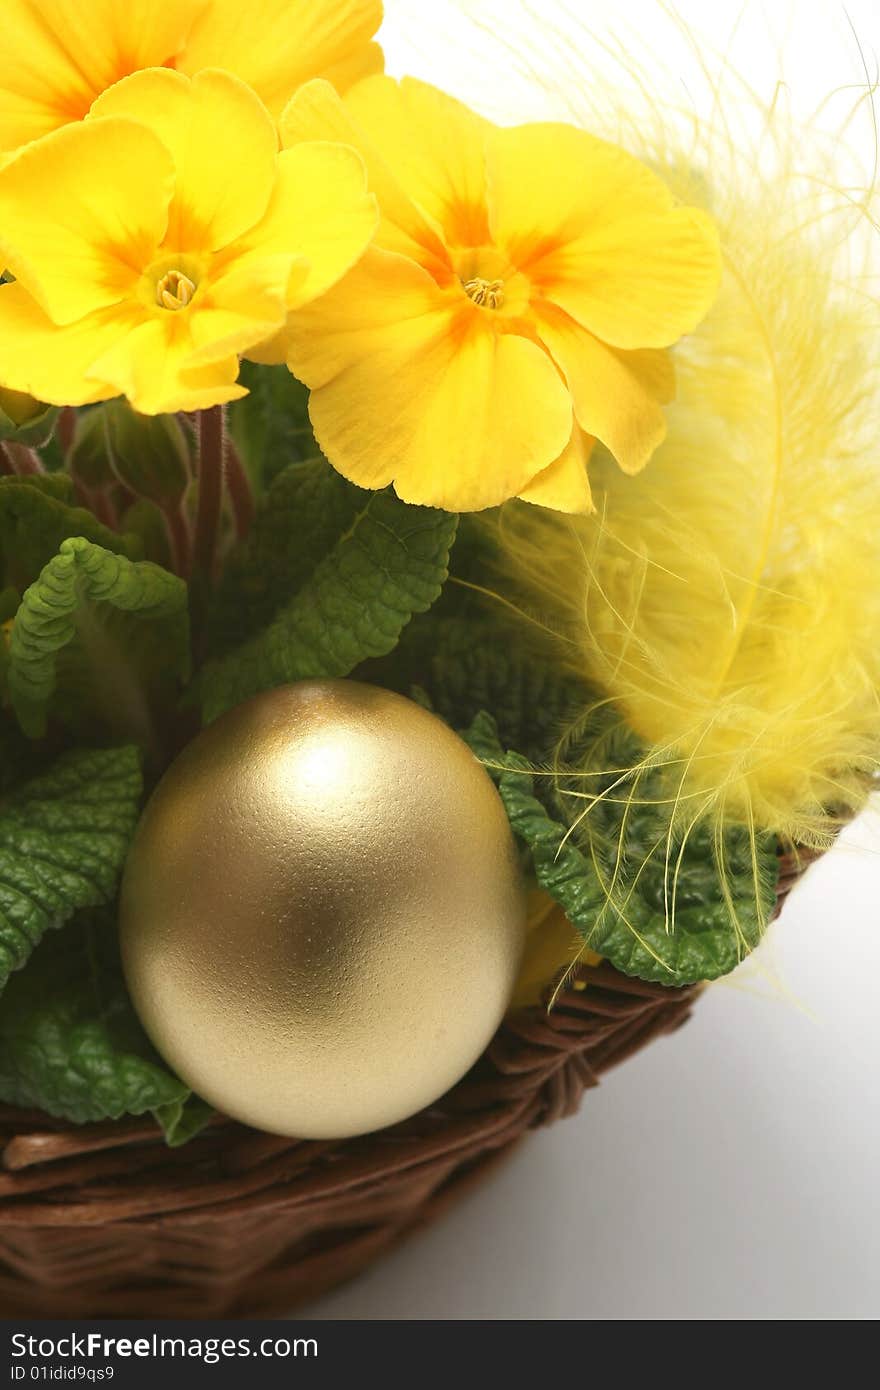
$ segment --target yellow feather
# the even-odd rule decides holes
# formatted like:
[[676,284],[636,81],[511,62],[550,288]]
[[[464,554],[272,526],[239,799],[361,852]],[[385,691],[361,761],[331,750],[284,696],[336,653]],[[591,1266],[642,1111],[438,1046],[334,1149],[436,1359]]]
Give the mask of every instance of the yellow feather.
[[[809,132],[794,130],[778,112],[766,113],[757,142],[739,150],[723,122],[697,128],[687,151],[680,148],[679,125],[658,113],[646,148],[631,127],[627,143],[656,166],[683,200],[708,207],[720,225],[725,263],[723,290],[709,319],[676,351],[677,397],[668,412],[668,437],[642,474],[627,478],[598,450],[589,470],[597,512],[584,520],[567,517],[513,503],[498,520],[509,597],[513,586],[536,617],[557,632],[557,659],[615,702],[649,747],[649,761],[669,764],[670,806],[687,825],[707,815],[810,845],[826,845],[840,822],[862,806],[879,763],[880,721],[880,304],[877,299],[875,189],[836,188]],[[815,167],[797,167],[802,149],[815,154]]]
[[586,947],[558,904],[539,888],[529,892],[526,942],[522,961],[510,1005],[512,1011],[545,1003],[552,986],[561,987],[566,983],[574,964],[598,965],[602,957]]

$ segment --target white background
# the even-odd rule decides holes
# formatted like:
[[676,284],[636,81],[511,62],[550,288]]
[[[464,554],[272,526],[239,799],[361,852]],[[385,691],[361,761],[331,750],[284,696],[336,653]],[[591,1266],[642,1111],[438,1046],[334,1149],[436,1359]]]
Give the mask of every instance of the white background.
[[[303,1312],[320,1318],[655,1319],[874,1319],[880,1310],[880,817],[871,814],[855,825],[798,889],[759,953],[732,977],[707,991],[688,1027],[630,1061],[587,1096],[579,1116],[532,1137],[497,1175],[444,1219],[351,1285]],[[553,27],[557,55],[578,42],[583,27],[636,34],[642,58],[654,52],[698,111],[706,99],[699,72],[659,0],[615,0],[412,0],[387,0],[383,37],[390,71],[416,73],[508,122],[554,113],[552,83],[539,88],[504,57],[491,35],[531,55],[540,72],[541,35]],[[795,0],[752,5],[680,3],[677,11],[707,37],[701,55],[712,69],[712,45],[769,96],[784,76],[786,99],[797,112],[812,112],[828,92],[864,81],[863,60],[873,77],[880,43],[880,18],[872,3]],[[870,171],[875,140],[870,105],[864,102],[853,132]]]

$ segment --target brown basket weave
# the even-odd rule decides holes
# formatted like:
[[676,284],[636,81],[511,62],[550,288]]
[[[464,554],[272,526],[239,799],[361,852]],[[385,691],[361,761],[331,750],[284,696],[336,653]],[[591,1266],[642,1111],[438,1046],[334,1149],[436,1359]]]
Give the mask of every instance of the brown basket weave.
[[[333,1143],[299,1142],[262,1134],[222,1119],[182,1149],[168,1150],[152,1122],[75,1127],[34,1114],[0,1107],[0,1315],[40,1317],[235,1317],[287,1311],[352,1276],[410,1231],[429,1222],[530,1130],[576,1112],[583,1094],[603,1072],[686,1020],[696,991],[647,984],[604,965],[583,969],[550,1013],[529,1009],[506,1021],[478,1065],[441,1102],[406,1123],[364,1138]],[[803,862],[781,859],[778,900],[786,894]]]

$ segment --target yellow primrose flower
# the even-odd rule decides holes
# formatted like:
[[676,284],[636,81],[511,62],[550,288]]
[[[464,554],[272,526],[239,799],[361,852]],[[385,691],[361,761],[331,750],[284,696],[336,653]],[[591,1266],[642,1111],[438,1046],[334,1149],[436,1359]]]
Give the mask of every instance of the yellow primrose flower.
[[206,70],[192,79],[164,68],[139,72],[103,94],[86,120],[54,132],[20,151],[0,174],[0,263],[9,266],[17,279],[0,286],[0,382],[55,405],[79,405],[125,394],[137,410],[150,414],[209,407],[247,394],[236,382],[240,355],[282,326],[289,310],[326,291],[360,257],[376,226],[375,200],[366,191],[363,163],[351,148],[311,141],[279,154],[276,126],[250,88],[228,73]]
[[311,418],[321,446],[338,471],[366,488],[393,484],[403,500],[461,510],[483,509],[517,496],[571,513],[590,509],[586,460],[595,438],[605,443],[625,471],[639,471],[664,436],[663,404],[673,394],[674,376],[667,348],[701,321],[716,294],[720,271],[718,239],[711,219],[702,211],[678,205],[660,178],[626,152],[571,126],[550,123],[499,129],[443,93],[417,81],[376,76],[356,85],[343,103],[327,83],[315,81],[299,89],[281,118],[282,141],[290,147],[319,136],[347,141],[362,153],[382,215],[374,248],[329,295],[293,317],[287,334],[259,350],[264,361],[286,351],[291,370],[311,389]]
[[168,66],[191,75],[206,67],[222,67],[248,82],[276,117],[298,84],[320,75],[342,90],[369,73],[382,71],[382,52],[371,39],[382,19],[382,0],[4,0],[0,49],[0,151],[10,151],[87,114],[98,95],[118,81],[142,68]]

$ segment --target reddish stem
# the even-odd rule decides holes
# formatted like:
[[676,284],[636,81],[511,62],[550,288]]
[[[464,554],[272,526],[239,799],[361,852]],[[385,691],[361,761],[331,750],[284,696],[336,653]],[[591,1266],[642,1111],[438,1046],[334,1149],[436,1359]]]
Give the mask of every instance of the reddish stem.
[[109,496],[101,488],[89,493],[89,499],[88,506],[99,521],[110,529],[116,529],[119,523],[119,519],[115,508]]
[[57,425],[57,435],[62,454],[66,458],[69,453],[73,443],[76,426],[76,412],[74,407],[63,407],[59,415]]
[[41,461],[35,451],[24,445],[10,442],[5,446],[12,463],[13,471],[19,475],[27,475],[40,474],[44,472]]
[[223,406],[216,406],[199,413],[198,503],[193,551],[193,570],[210,582],[214,573],[222,507],[224,480],[225,424]]
[[16,471],[12,459],[4,442],[0,440],[0,475],[11,476],[15,475]]
[[167,508],[163,513],[167,528],[172,555],[172,563],[176,573],[184,579],[188,579],[191,571],[192,561],[192,541],[189,524],[181,505]]
[[226,476],[229,494],[232,505],[237,539],[242,540],[248,535],[253,521],[254,513],[254,501],[249,479],[239,454],[231,437],[226,442]]

